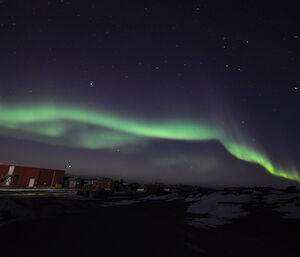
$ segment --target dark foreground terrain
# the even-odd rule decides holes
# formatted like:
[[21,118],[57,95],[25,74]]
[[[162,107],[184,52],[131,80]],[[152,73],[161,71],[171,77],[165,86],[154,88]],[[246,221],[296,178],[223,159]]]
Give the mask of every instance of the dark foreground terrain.
[[176,195],[149,197],[137,200],[114,200],[107,202],[100,201],[82,200],[70,197],[58,198],[41,197],[0,199],[0,239],[3,256],[11,257],[40,256],[38,257],[55,256],[151,256],[186,256],[269,257],[280,257],[299,256],[300,248],[299,240],[300,222],[298,215],[299,201],[299,193],[266,192],[246,191],[235,192],[221,191],[190,196]]

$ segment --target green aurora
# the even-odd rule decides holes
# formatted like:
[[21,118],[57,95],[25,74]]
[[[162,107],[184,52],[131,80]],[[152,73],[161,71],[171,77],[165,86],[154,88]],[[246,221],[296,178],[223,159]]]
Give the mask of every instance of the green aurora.
[[18,138],[47,143],[91,149],[112,149],[118,147],[126,147],[130,149],[140,145],[147,144],[150,140],[159,139],[192,141],[215,140],[219,141],[231,155],[239,159],[260,165],[268,172],[273,175],[300,182],[300,176],[296,170],[287,171],[276,167],[265,154],[245,142],[240,135],[238,140],[227,133],[218,126],[202,122],[181,120],[172,120],[166,119],[159,121],[147,121],[143,120],[126,118],[109,114],[104,112],[95,111],[83,108],[54,105],[55,104],[41,104],[36,106],[30,105],[6,106],[0,106],[0,134],[11,137]]

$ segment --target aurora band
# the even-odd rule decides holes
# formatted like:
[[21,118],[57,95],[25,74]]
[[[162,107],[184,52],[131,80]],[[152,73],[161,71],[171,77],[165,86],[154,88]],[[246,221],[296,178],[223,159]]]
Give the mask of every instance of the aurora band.
[[[217,126],[207,124],[193,121],[173,120],[165,120],[156,122],[142,121],[135,119],[130,119],[108,114],[104,112],[95,111],[83,108],[64,106],[49,104],[34,105],[0,106],[0,133],[6,136],[20,137],[27,139],[54,143],[61,142],[76,126],[76,133],[78,134],[79,142],[76,146],[86,148],[107,148],[125,145],[135,144],[139,144],[146,140],[156,139],[182,140],[189,141],[218,140],[225,148],[228,152],[237,158],[242,160],[260,165],[271,174],[277,176],[300,182],[300,176],[296,170],[287,171],[282,169],[276,168],[272,162],[261,152],[255,149],[244,142],[236,139]],[[93,126],[93,132],[87,132],[87,125]],[[60,138],[55,142],[54,138]]]

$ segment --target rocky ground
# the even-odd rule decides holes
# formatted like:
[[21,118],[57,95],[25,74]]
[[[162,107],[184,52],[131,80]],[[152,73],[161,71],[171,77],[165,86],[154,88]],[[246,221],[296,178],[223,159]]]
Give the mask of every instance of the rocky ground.
[[2,247],[2,253],[9,257],[20,256],[151,256],[213,256],[248,257],[252,256],[269,257],[276,256],[281,257],[298,256],[300,248],[298,241],[298,235],[300,227],[300,192],[260,188],[235,188],[219,190],[203,190],[188,194],[178,193],[156,196],[152,195],[133,199],[110,198],[105,201],[101,200],[94,200],[72,196],[48,197],[25,197],[17,196],[0,198],[0,240]]

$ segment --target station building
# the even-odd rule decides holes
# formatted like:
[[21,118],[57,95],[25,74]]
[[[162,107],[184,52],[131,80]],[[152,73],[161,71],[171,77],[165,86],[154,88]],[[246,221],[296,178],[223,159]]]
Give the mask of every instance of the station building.
[[32,187],[54,187],[60,185],[62,185],[65,173],[65,170],[60,170],[40,168],[20,166],[4,164],[0,164],[0,185],[5,186],[9,186]]

